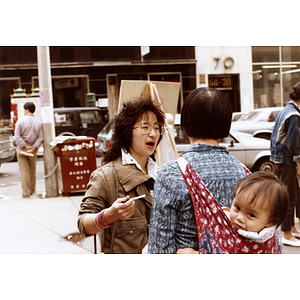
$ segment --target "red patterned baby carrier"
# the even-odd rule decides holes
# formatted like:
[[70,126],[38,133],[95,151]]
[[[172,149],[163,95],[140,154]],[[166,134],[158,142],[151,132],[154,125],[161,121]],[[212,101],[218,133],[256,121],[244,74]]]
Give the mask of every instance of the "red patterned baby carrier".
[[[282,248],[279,235],[276,229],[274,236],[263,243],[258,243],[251,239],[246,238],[238,234],[237,230],[225,213],[219,204],[209,191],[199,176],[194,169],[184,158],[180,157],[177,161],[190,193],[194,208],[196,221],[199,247],[199,252],[203,254],[205,253],[210,254],[216,253],[223,254],[275,254],[282,253]],[[247,175],[251,173],[249,170],[245,168]]]

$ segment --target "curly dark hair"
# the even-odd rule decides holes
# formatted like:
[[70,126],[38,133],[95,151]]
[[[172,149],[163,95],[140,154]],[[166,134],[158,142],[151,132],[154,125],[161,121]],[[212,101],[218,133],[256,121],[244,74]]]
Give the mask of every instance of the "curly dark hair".
[[[124,148],[128,153],[132,142],[132,133],[133,127],[137,120],[149,112],[152,112],[156,115],[158,122],[165,124],[165,115],[160,105],[152,100],[151,96],[147,93],[143,93],[140,98],[133,98],[123,103],[123,107],[120,113],[114,117],[113,124],[113,133],[110,146],[104,156],[103,165],[121,156],[121,149]],[[158,143],[161,141],[162,136],[160,136]],[[154,154],[150,156],[154,159]]]

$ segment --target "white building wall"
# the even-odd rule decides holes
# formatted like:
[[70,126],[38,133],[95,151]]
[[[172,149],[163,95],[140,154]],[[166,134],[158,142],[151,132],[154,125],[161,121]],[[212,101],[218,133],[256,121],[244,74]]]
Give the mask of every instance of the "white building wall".
[[[253,90],[252,65],[251,46],[195,46],[195,54],[197,62],[196,73],[197,87],[208,87],[208,75],[219,74],[239,74],[240,82],[240,90],[241,112],[248,112],[254,108]],[[226,58],[232,58],[234,61],[232,68],[225,68],[224,61],[225,63]],[[205,83],[200,84],[199,75],[201,74],[205,74]]]

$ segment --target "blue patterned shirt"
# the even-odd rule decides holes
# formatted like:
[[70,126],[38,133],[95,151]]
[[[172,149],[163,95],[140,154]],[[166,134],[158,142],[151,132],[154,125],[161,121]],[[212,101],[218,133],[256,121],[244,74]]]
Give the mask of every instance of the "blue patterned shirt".
[[[177,249],[188,247],[198,250],[198,244],[196,223],[193,205],[188,189],[176,161],[170,161],[163,165],[157,175],[154,188],[153,207],[152,205],[148,246],[149,248],[149,253],[175,253]],[[207,145],[198,143],[191,146],[182,156],[191,164],[212,194],[222,207],[230,207],[233,200],[235,184],[246,175],[243,164],[230,154],[226,147]]]

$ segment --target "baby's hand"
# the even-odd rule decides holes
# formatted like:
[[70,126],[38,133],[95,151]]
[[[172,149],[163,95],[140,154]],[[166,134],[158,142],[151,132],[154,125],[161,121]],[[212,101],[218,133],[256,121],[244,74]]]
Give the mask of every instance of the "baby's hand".
[[176,254],[198,254],[198,251],[197,251],[192,248],[185,248],[181,249],[178,249],[176,252]]

